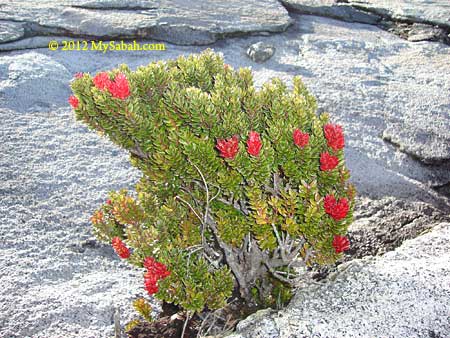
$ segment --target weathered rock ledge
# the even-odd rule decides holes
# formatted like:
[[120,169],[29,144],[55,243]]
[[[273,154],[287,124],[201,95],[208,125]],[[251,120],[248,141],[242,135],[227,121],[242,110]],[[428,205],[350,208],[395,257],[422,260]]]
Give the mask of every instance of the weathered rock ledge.
[[431,1],[417,0],[344,0],[280,0],[288,10],[304,14],[320,15],[350,22],[357,22],[377,25],[391,32],[401,36],[411,41],[439,41],[450,44],[450,4],[444,0]]
[[[144,0],[122,1],[124,0],[82,1],[69,0],[57,1],[21,0],[0,4],[0,43],[10,42],[35,36],[60,35],[101,39],[123,38],[154,39],[184,45],[199,45],[210,44],[226,36],[267,32],[284,32],[291,22],[287,10],[276,0],[249,0],[244,2],[236,0],[210,2],[199,0],[186,1],[182,0],[162,0],[156,1]],[[14,50],[14,43],[9,47]]]
[[390,337],[395,338],[430,337],[446,337],[450,331],[450,321],[448,300],[450,296],[450,223],[442,223],[432,231],[415,239],[407,241],[399,248],[380,257],[355,260],[340,266],[339,271],[320,283],[299,291],[286,309],[279,311],[264,310],[256,313],[238,324],[237,332],[226,338],[276,338],[309,337],[344,338],[359,337]]

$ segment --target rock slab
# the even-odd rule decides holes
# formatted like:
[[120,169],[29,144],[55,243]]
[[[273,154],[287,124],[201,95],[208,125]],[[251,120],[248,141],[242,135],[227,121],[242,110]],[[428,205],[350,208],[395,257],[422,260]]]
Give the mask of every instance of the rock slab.
[[436,0],[432,1],[422,0],[351,0],[347,1],[335,0],[281,0],[286,7],[301,13],[325,16],[341,19],[346,21],[368,23],[372,24],[378,22],[382,19],[395,21],[417,23],[424,23],[443,27],[450,28],[450,3],[446,0]]
[[266,61],[272,57],[276,50],[274,46],[265,43],[260,41],[260,42],[251,45],[247,50],[247,56],[255,62],[260,63]]
[[277,0],[250,0],[243,2],[238,0],[220,1],[209,1],[195,0],[191,1],[177,0],[167,0],[151,1],[140,0],[128,1],[116,0],[94,1],[81,1],[65,0],[56,2],[47,0],[19,0],[3,3],[0,7],[0,17],[5,23],[0,28],[0,42],[20,38],[20,32],[16,33],[14,22],[26,24],[27,28],[22,35],[26,36],[47,35],[71,35],[77,37],[92,37],[100,39],[113,38],[144,38],[162,40],[177,44],[191,44],[196,45],[209,44],[227,35],[264,32],[280,32],[285,30],[291,22],[287,11]]
[[346,2],[342,2],[337,0],[280,0],[290,10],[304,14],[307,14],[324,16],[351,22],[357,22],[371,24],[375,24],[381,21],[381,16],[355,8],[350,5]]
[[286,309],[278,312],[266,311],[254,314],[238,324],[237,333],[226,338],[269,338],[320,337],[335,338],[368,337],[410,338],[417,337],[446,337],[450,331],[449,303],[450,293],[450,223],[442,223],[431,232],[415,239],[407,241],[399,248],[380,257],[353,261],[340,266],[340,271],[320,284],[299,291]]
[[349,5],[362,10],[390,18],[395,21],[404,21],[424,23],[450,28],[450,2],[446,0],[434,0],[432,1],[424,0],[348,0]]

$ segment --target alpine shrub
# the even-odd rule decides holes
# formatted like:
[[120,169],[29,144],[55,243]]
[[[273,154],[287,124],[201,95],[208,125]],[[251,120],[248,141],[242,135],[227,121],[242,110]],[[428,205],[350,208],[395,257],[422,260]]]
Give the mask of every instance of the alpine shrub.
[[[280,79],[275,79],[256,90],[250,69],[235,70],[224,63],[221,57],[208,50],[200,54],[162,62],[155,62],[132,71],[125,65],[111,71],[99,73],[92,78],[89,74],[78,74],[71,84],[73,95],[69,99],[77,118],[130,153],[132,164],[143,172],[134,195],[126,191],[111,192],[109,198],[94,214],[91,219],[97,237],[113,246],[118,255],[132,264],[144,268],[143,285],[149,293],[164,301],[176,304],[191,312],[224,307],[235,289],[248,303],[271,304],[302,278],[297,267],[333,263],[350,245],[345,235],[352,218],[354,188],[348,183],[349,173],[344,164],[344,137],[342,128],[329,122],[328,114],[316,115],[316,101],[308,92],[299,77],[294,78],[292,91]],[[143,299],[134,305],[149,318],[149,310]]]

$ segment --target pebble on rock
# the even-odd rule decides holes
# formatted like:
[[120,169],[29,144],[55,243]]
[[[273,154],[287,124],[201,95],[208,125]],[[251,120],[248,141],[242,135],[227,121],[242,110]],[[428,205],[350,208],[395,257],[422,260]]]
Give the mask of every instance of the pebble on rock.
[[257,42],[259,43],[252,44],[247,50],[247,56],[252,60],[255,62],[260,63],[264,62],[271,58],[274,54],[276,49],[273,45],[267,44],[263,42]]

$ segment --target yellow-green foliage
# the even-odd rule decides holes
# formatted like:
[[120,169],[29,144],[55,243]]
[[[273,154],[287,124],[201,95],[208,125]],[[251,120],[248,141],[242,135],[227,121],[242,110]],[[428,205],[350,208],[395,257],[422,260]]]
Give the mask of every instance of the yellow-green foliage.
[[[95,87],[89,74],[74,80],[71,86],[80,103],[75,110],[76,117],[120,146],[130,151],[132,164],[142,171],[142,177],[136,186],[136,198],[124,191],[110,194],[111,204],[105,204],[97,211],[103,214],[94,221],[95,232],[99,239],[107,241],[118,235],[133,250],[129,262],[141,267],[145,257],[151,256],[164,263],[172,273],[169,277],[159,282],[158,298],[180,305],[188,310],[199,311],[206,307],[212,309],[224,306],[236,283],[235,268],[229,266],[226,254],[214,262],[204,249],[205,243],[222,255],[228,245],[231,252],[244,252],[243,246],[253,241],[268,259],[274,258],[280,245],[276,235],[296,240],[304,245],[298,253],[301,260],[309,249],[308,263],[331,263],[338,257],[332,245],[333,236],[345,234],[352,217],[354,191],[348,183],[349,173],[345,167],[343,150],[333,150],[328,146],[323,129],[329,118],[327,114],[316,115],[317,104],[298,77],[294,78],[293,89],[289,90],[281,80],[275,79],[256,90],[250,69],[234,69],[224,63],[222,57],[209,51],[200,54],[142,66],[133,71],[124,64],[109,73],[111,77],[121,71],[129,80],[130,96],[124,100],[114,98],[107,90],[102,91]],[[328,194],[349,200],[350,210],[344,219],[336,221],[324,212],[323,197]],[[217,140],[239,136],[239,151],[234,159],[221,157],[216,147]],[[251,156],[245,148],[250,130],[259,132],[262,146],[259,156]],[[319,160],[321,152],[330,152],[340,160],[338,166],[330,171],[321,171]],[[296,128],[310,135],[308,146],[299,147],[293,143],[293,132]],[[254,280],[249,278],[247,288],[253,287],[274,273],[268,269]],[[218,234],[214,233],[213,224],[217,227]],[[216,240],[217,235],[224,244]]]

